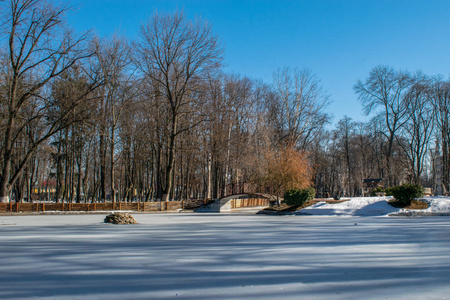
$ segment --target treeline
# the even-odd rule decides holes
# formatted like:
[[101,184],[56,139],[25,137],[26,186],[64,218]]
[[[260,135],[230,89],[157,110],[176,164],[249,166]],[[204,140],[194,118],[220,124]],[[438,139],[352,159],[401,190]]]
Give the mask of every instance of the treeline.
[[414,74],[384,66],[378,66],[372,69],[366,80],[357,82],[353,87],[363,106],[365,113],[374,116],[370,121],[363,123],[355,122],[346,117],[339,121],[335,129],[327,133],[317,141],[316,150],[310,153],[317,153],[317,164],[316,187],[335,194],[353,196],[360,195],[363,187],[362,181],[366,178],[382,178],[385,187],[390,187],[405,183],[412,183],[431,188],[433,192],[446,193],[449,188],[449,147],[450,129],[449,125],[450,93],[450,81],[438,76],[429,77],[419,72]]
[[[141,27],[139,38],[133,42],[118,36],[102,39],[88,35],[75,36],[64,22],[66,7],[58,7],[41,0],[9,0],[2,12],[5,21],[0,42],[0,116],[1,150],[0,201],[34,199],[76,202],[109,201],[149,201],[198,198],[216,198],[223,195],[227,186],[233,183],[250,183],[262,191],[283,194],[283,181],[275,187],[276,180],[292,170],[277,162],[287,153],[293,158],[292,150],[299,153],[298,159],[307,160],[307,165],[297,163],[295,169],[308,170],[311,183],[320,195],[361,195],[363,178],[383,177],[386,187],[407,181],[435,188],[438,171],[442,172],[443,185],[448,189],[449,167],[448,159],[450,83],[441,78],[395,71],[387,67],[375,67],[366,80],[355,84],[355,90],[367,112],[376,116],[368,123],[357,123],[346,117],[338,122],[335,129],[329,129],[331,118],[327,111],[329,99],[318,78],[309,70],[286,68],[274,72],[272,85],[222,71],[223,50],[219,39],[203,20],[188,20],[182,14],[160,15],[156,14]],[[443,162],[443,170],[437,170],[435,165],[436,145],[440,146]],[[305,184],[304,174],[297,172]]]

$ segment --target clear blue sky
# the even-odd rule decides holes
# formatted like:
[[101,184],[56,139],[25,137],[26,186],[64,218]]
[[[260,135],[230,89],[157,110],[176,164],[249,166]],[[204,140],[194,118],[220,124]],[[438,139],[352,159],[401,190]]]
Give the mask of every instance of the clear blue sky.
[[331,96],[333,103],[328,110],[334,117],[334,123],[346,115],[358,121],[365,120],[361,105],[353,91],[353,86],[357,79],[365,79],[372,68],[379,64],[389,65],[397,69],[413,71],[421,70],[430,75],[441,74],[448,78],[450,74],[450,0],[417,1],[413,0],[319,0],[299,1],[275,0],[270,1],[230,0],[87,0],[67,0],[77,8],[69,14],[69,21],[78,32],[92,28],[99,36],[107,36],[117,32],[131,39],[138,37],[141,22],[145,22],[155,11],[164,12],[184,11],[188,18],[200,17],[208,21],[225,46],[226,71],[271,83],[273,71],[286,66],[311,69],[321,80],[323,86]]

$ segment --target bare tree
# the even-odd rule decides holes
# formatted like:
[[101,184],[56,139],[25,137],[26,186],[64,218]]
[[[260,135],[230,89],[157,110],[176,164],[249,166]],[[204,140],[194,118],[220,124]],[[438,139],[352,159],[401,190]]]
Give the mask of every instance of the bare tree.
[[355,174],[357,161],[355,159],[354,143],[353,140],[355,139],[356,123],[352,119],[347,116],[343,116],[345,117],[339,121],[334,132],[334,139],[337,145],[337,149],[342,159],[340,160],[344,163],[345,167],[342,168],[343,174],[342,179],[343,185],[343,189],[346,196],[354,196],[355,191],[352,187],[354,184],[353,178]]
[[324,112],[325,107],[329,104],[329,99],[316,76],[306,69],[304,70],[285,68],[273,73],[274,84],[277,97],[272,100],[277,101],[271,105],[276,107],[280,110],[276,112],[277,116],[275,116],[281,124],[278,126],[282,131],[281,136],[281,140],[285,140],[288,144],[295,145],[304,150],[308,142],[314,137],[314,133],[318,131],[328,120],[328,116]]
[[442,148],[442,157],[443,161],[442,166],[443,170],[438,170],[442,172],[442,183],[445,191],[450,191],[450,80],[445,81],[441,76],[436,76],[432,78],[431,86],[432,86],[430,97],[431,102],[432,102],[436,125],[439,132],[438,135]]
[[425,76],[419,74],[414,78],[415,82],[406,96],[409,98],[410,104],[408,112],[407,122],[402,131],[404,138],[399,140],[399,144],[403,147],[410,163],[410,181],[416,184],[421,184],[421,178],[425,165],[425,160],[429,149],[430,143],[434,128],[435,116],[431,102],[429,97],[432,92]]
[[[364,111],[367,115],[374,111],[382,116],[387,132],[381,131],[388,141],[385,155],[386,157],[386,172],[388,176],[387,184],[390,185],[395,184],[392,172],[392,157],[394,142],[399,129],[406,123],[410,105],[409,98],[405,96],[408,92],[411,85],[411,76],[405,72],[398,72],[387,66],[378,66],[373,68],[365,82],[359,80],[353,88],[358,95],[364,107]],[[381,107],[380,112],[378,109]]]
[[110,40],[96,41],[95,45],[98,61],[102,76],[106,84],[101,88],[104,111],[108,123],[103,125],[109,127],[110,165],[111,191],[111,201],[116,202],[115,166],[116,156],[116,145],[117,127],[122,116],[124,110],[126,106],[135,94],[135,89],[133,89],[133,70],[130,68],[131,64],[131,50],[126,39],[115,36]]
[[185,127],[180,127],[180,119],[193,112],[185,110],[186,106],[196,95],[199,84],[205,80],[209,73],[220,66],[222,51],[217,37],[213,35],[209,25],[199,20],[195,22],[188,22],[182,14],[167,15],[163,16],[156,14],[141,29],[141,40],[137,46],[138,56],[136,62],[141,72],[156,86],[159,98],[167,105],[170,116],[168,125],[169,131],[169,142],[165,175],[165,183],[162,200],[169,200],[173,184],[173,175],[176,151],[176,139],[181,133],[192,128],[192,124]]
[[[67,119],[68,115],[63,114],[46,124],[45,128],[38,137],[34,138],[13,172],[12,173],[12,156],[15,150],[15,143],[26,125],[39,119],[46,123],[47,94],[45,86],[51,81],[59,76],[70,68],[78,61],[88,56],[83,45],[86,37],[74,38],[68,29],[64,29],[63,18],[67,8],[54,6],[48,2],[36,0],[8,0],[2,17],[5,34],[0,39],[6,41],[5,49],[7,49],[6,57],[2,57],[2,61],[6,63],[2,68],[2,77],[7,79],[2,84],[6,90],[5,110],[5,130],[2,139],[2,153],[3,158],[0,179],[0,202],[9,201],[9,192],[30,158],[41,143],[68,125]],[[41,102],[32,116],[24,120],[21,115],[30,103],[30,101],[37,101]]]
[[[69,187],[74,186],[75,179],[78,179],[77,184],[77,201],[81,201],[81,184],[80,180],[81,172],[81,159],[86,138],[87,128],[91,127],[93,122],[89,119],[95,108],[95,101],[90,101],[98,97],[90,92],[96,87],[97,80],[91,81],[86,72],[79,66],[68,69],[49,84],[50,94],[46,102],[47,105],[45,118],[48,124],[61,123],[58,131],[60,134],[52,135],[53,144],[57,150],[54,156],[56,168],[57,186],[56,200],[59,201],[59,197],[63,195],[63,199],[73,200],[74,189]],[[78,169],[76,173],[75,166],[76,164]],[[45,122],[42,128],[46,128]],[[63,185],[63,174],[65,183]]]

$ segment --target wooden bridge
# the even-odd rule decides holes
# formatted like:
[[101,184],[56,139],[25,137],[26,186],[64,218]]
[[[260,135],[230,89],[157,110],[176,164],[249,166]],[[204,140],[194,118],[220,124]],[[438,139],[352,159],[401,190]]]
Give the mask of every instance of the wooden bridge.
[[238,210],[246,208],[257,207],[265,207],[269,206],[272,200],[273,202],[274,196],[266,194],[250,193],[243,193],[239,194],[231,195],[218,199],[211,203],[207,205],[202,206],[195,210],[197,212],[229,212]]
[[233,182],[229,184],[228,184],[222,189],[221,189],[219,193],[221,198],[230,196],[235,195],[245,194],[254,195],[263,195],[263,198],[266,198],[266,196],[270,196],[274,194],[272,188],[270,187],[261,187],[257,185],[252,183],[240,182]]

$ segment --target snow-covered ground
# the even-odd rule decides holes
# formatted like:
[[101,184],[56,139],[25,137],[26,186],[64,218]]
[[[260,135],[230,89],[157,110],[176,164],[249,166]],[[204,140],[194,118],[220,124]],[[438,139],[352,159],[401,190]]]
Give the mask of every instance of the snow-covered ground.
[[101,223],[105,215],[62,215],[0,216],[0,299],[253,299],[450,299],[450,218],[445,216],[409,218],[403,217],[368,217],[278,216],[231,214],[134,214],[139,225],[113,225]]
[[408,210],[395,208],[389,205],[387,201],[392,199],[392,197],[376,197],[354,198],[350,198],[350,200],[345,202],[328,204],[324,202],[319,202],[311,206],[298,211],[297,214],[310,215],[319,215],[360,216],[371,216],[404,215],[450,215],[450,197],[436,196],[438,197],[424,197],[423,199],[429,203],[429,208],[421,210]]

